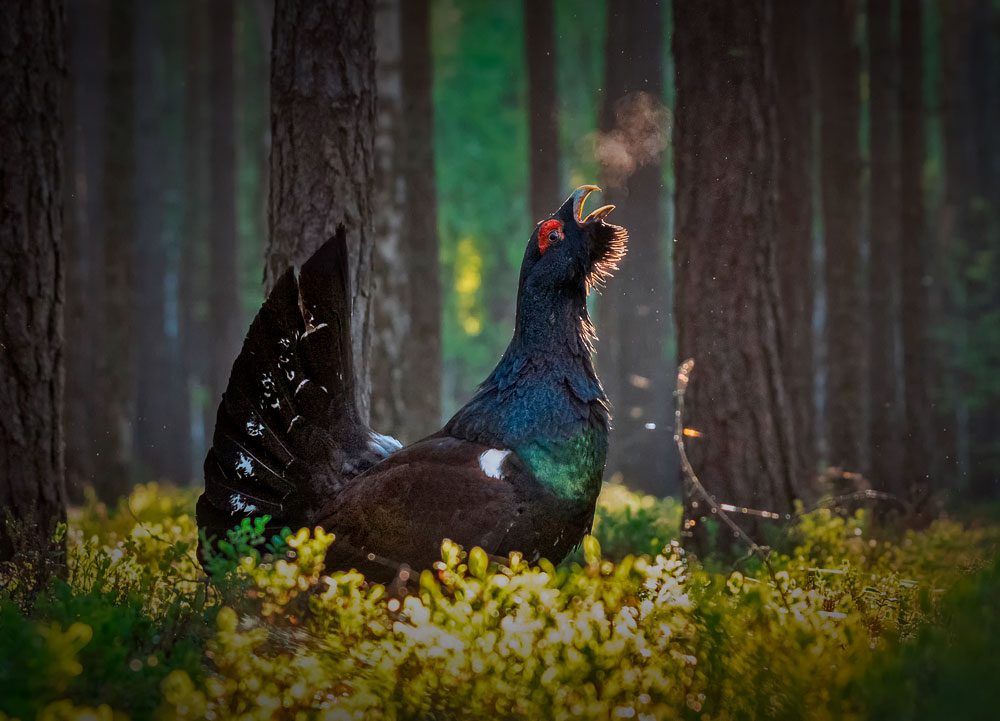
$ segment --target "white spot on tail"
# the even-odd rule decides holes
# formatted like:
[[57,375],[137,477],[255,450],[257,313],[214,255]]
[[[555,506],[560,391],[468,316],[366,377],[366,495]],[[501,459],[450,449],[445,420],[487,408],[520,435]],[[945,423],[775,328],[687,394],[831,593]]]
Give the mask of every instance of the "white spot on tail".
[[240,494],[235,494],[229,499],[234,513],[235,512],[249,514],[257,511],[257,506],[244,500]]
[[236,470],[238,475],[243,478],[249,477],[253,474],[254,468],[252,461],[246,454],[240,452],[238,462],[236,466]]
[[263,435],[264,428],[263,424],[254,420],[248,420],[246,424],[247,433],[253,437],[259,437]]
[[312,333],[321,329],[327,327],[327,323],[324,322],[309,328],[302,336],[304,338],[308,336]]
[[489,449],[483,452],[479,457],[479,465],[484,474],[491,478],[502,479],[501,466],[503,462],[511,452],[510,450]]

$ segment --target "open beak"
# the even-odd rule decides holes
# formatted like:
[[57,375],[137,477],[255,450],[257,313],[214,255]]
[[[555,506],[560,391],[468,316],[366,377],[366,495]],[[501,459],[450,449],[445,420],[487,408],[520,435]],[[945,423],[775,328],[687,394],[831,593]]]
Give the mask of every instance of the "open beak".
[[573,213],[579,225],[582,225],[592,220],[604,220],[616,207],[610,204],[602,206],[593,211],[585,218],[583,216],[584,205],[586,200],[591,193],[596,191],[601,193],[601,189],[595,185],[583,185],[576,189],[573,194]]

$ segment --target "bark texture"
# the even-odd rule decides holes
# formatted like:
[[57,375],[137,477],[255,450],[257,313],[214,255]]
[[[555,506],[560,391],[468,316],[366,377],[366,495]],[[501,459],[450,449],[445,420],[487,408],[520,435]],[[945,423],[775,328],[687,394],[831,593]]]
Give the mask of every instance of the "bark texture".
[[376,142],[377,165],[376,238],[374,253],[375,294],[373,299],[372,350],[372,424],[406,441],[416,440],[437,428],[441,420],[441,289],[439,270],[433,129],[432,62],[430,43],[430,2],[385,0],[378,5],[378,42],[379,121]]
[[408,131],[403,118],[402,57],[401,0],[378,0],[376,10],[377,82],[378,90],[375,147],[375,205],[378,209],[374,219],[372,331],[372,378],[371,419],[373,427],[381,429],[406,442],[414,439],[402,432],[407,416],[404,387],[407,380],[405,346],[411,327],[409,299],[410,278],[407,273],[406,252],[403,239],[405,186],[401,165],[405,136]]
[[861,276],[860,220],[861,216],[859,128],[859,53],[854,40],[856,9],[854,0],[817,2],[820,59],[819,74],[822,210],[825,249],[827,400],[829,463],[852,471],[861,471],[864,410],[865,354]]
[[0,108],[0,252],[0,461],[0,561],[44,552],[52,544],[55,525],[65,519],[66,500],[62,419],[64,374],[63,355],[64,252],[62,245],[62,89],[65,74],[64,9],[61,2],[5,3],[0,12],[0,83],[6,92]]
[[813,91],[811,79],[808,3],[798,0],[776,0],[774,4],[771,42],[776,89],[778,146],[776,189],[777,215],[777,243],[776,254],[784,316],[781,331],[787,392],[792,409],[796,434],[797,465],[801,473],[810,474],[816,472],[817,458],[815,423],[815,357],[813,337],[814,296],[815,290],[812,247],[813,135]]
[[868,6],[868,28],[870,93],[870,177],[869,190],[870,220],[868,298],[868,382],[870,406],[868,445],[870,464],[868,474],[876,488],[896,493],[902,493],[900,430],[902,420],[897,364],[897,356],[900,250],[900,191],[897,98],[899,75],[898,53],[893,37],[893,0],[870,0]]
[[268,290],[287,267],[301,264],[344,223],[350,244],[353,308],[353,343],[361,420],[368,421],[370,388],[369,354],[370,342],[373,190],[374,172],[375,80],[374,1],[370,0],[292,0],[275,4],[271,75],[272,142],[270,172],[270,237],[266,257],[265,282]]
[[560,168],[558,122],[558,95],[555,65],[556,61],[554,0],[524,0],[524,34],[528,87],[530,209],[533,223],[539,221],[553,212],[568,193],[560,182]]
[[676,462],[670,438],[673,363],[665,354],[669,326],[662,189],[662,150],[666,141],[665,111],[662,105],[663,83],[662,7],[658,1],[638,5],[620,0],[608,2],[608,17],[604,93],[602,102],[598,151],[606,202],[618,206],[611,220],[630,229],[629,249],[618,274],[599,298],[600,342],[598,364],[616,415],[609,444],[608,474],[620,474],[629,485],[661,496],[677,490]]
[[[700,437],[687,439],[688,453],[703,483],[719,502],[782,513],[791,510],[793,500],[809,496],[796,467],[793,410],[786,392],[780,340],[781,321],[779,280],[776,266],[775,211],[777,136],[774,102],[775,77],[764,45],[771,32],[768,0],[701,1],[677,0],[674,4],[674,54],[676,67],[677,106],[674,138],[677,184],[677,225],[675,253],[676,303],[679,358],[694,358],[696,363],[686,397],[686,426],[700,432]],[[708,550],[703,520],[709,510],[701,500],[685,492],[686,535],[698,551]],[[718,541],[723,548],[732,541],[724,532]],[[741,524],[754,533],[751,522]]]
[[930,340],[927,330],[928,321],[925,212],[922,180],[924,160],[924,135],[922,19],[920,2],[902,3],[900,21],[900,55],[901,77],[899,99],[900,145],[900,248],[899,263],[902,279],[901,315],[903,374],[903,390],[905,409],[903,478],[911,497],[921,498],[929,491],[931,482],[930,429],[932,410],[928,393],[928,359]]

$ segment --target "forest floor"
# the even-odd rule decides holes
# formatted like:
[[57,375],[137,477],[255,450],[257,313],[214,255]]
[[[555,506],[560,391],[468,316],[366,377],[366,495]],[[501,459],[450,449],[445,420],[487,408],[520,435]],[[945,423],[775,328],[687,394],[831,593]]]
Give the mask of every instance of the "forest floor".
[[992,510],[937,521],[921,531],[895,532],[876,526],[865,509],[841,516],[827,509],[803,515],[764,564],[758,557],[706,567],[687,559],[674,540],[681,516],[678,502],[639,496],[611,484],[602,495],[595,532],[574,557],[555,568],[544,562],[534,568],[513,557],[508,567],[491,564],[485,553],[444,544],[441,563],[400,599],[353,573],[323,574],[322,559],[332,537],[302,531],[282,541],[263,539],[249,523],[233,540],[232,555],[215,559],[211,584],[196,561],[195,491],[146,485],[112,510],[93,500],[73,512],[68,530],[69,574],[38,593],[28,593],[16,575],[0,578],[0,721],[11,719],[382,719],[411,718],[864,719],[987,719],[1000,704],[1000,515]]

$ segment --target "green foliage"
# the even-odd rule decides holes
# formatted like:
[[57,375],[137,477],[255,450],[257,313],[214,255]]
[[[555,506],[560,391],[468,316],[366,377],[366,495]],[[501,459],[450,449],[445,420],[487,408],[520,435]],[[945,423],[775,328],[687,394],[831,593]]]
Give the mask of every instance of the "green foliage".
[[70,572],[25,607],[0,592],[0,719],[393,718],[651,718],[662,719],[941,718],[960,695],[964,718],[983,718],[995,686],[1000,568],[995,557],[1000,528],[987,521],[968,525],[941,519],[922,531],[882,539],[864,512],[845,518],[824,510],[804,515],[769,561],[749,560],[736,569],[704,569],[669,540],[680,521],[679,503],[637,496],[612,484],[602,494],[594,531],[575,556],[556,568],[544,560],[533,566],[514,554],[500,566],[483,551],[442,544],[442,560],[395,596],[356,573],[325,574],[323,562],[334,536],[305,530],[267,540],[264,519],[244,522],[208,563],[216,582],[208,585],[194,555],[193,491],[169,491],[150,484],[111,511],[92,500],[72,516],[68,535]]

